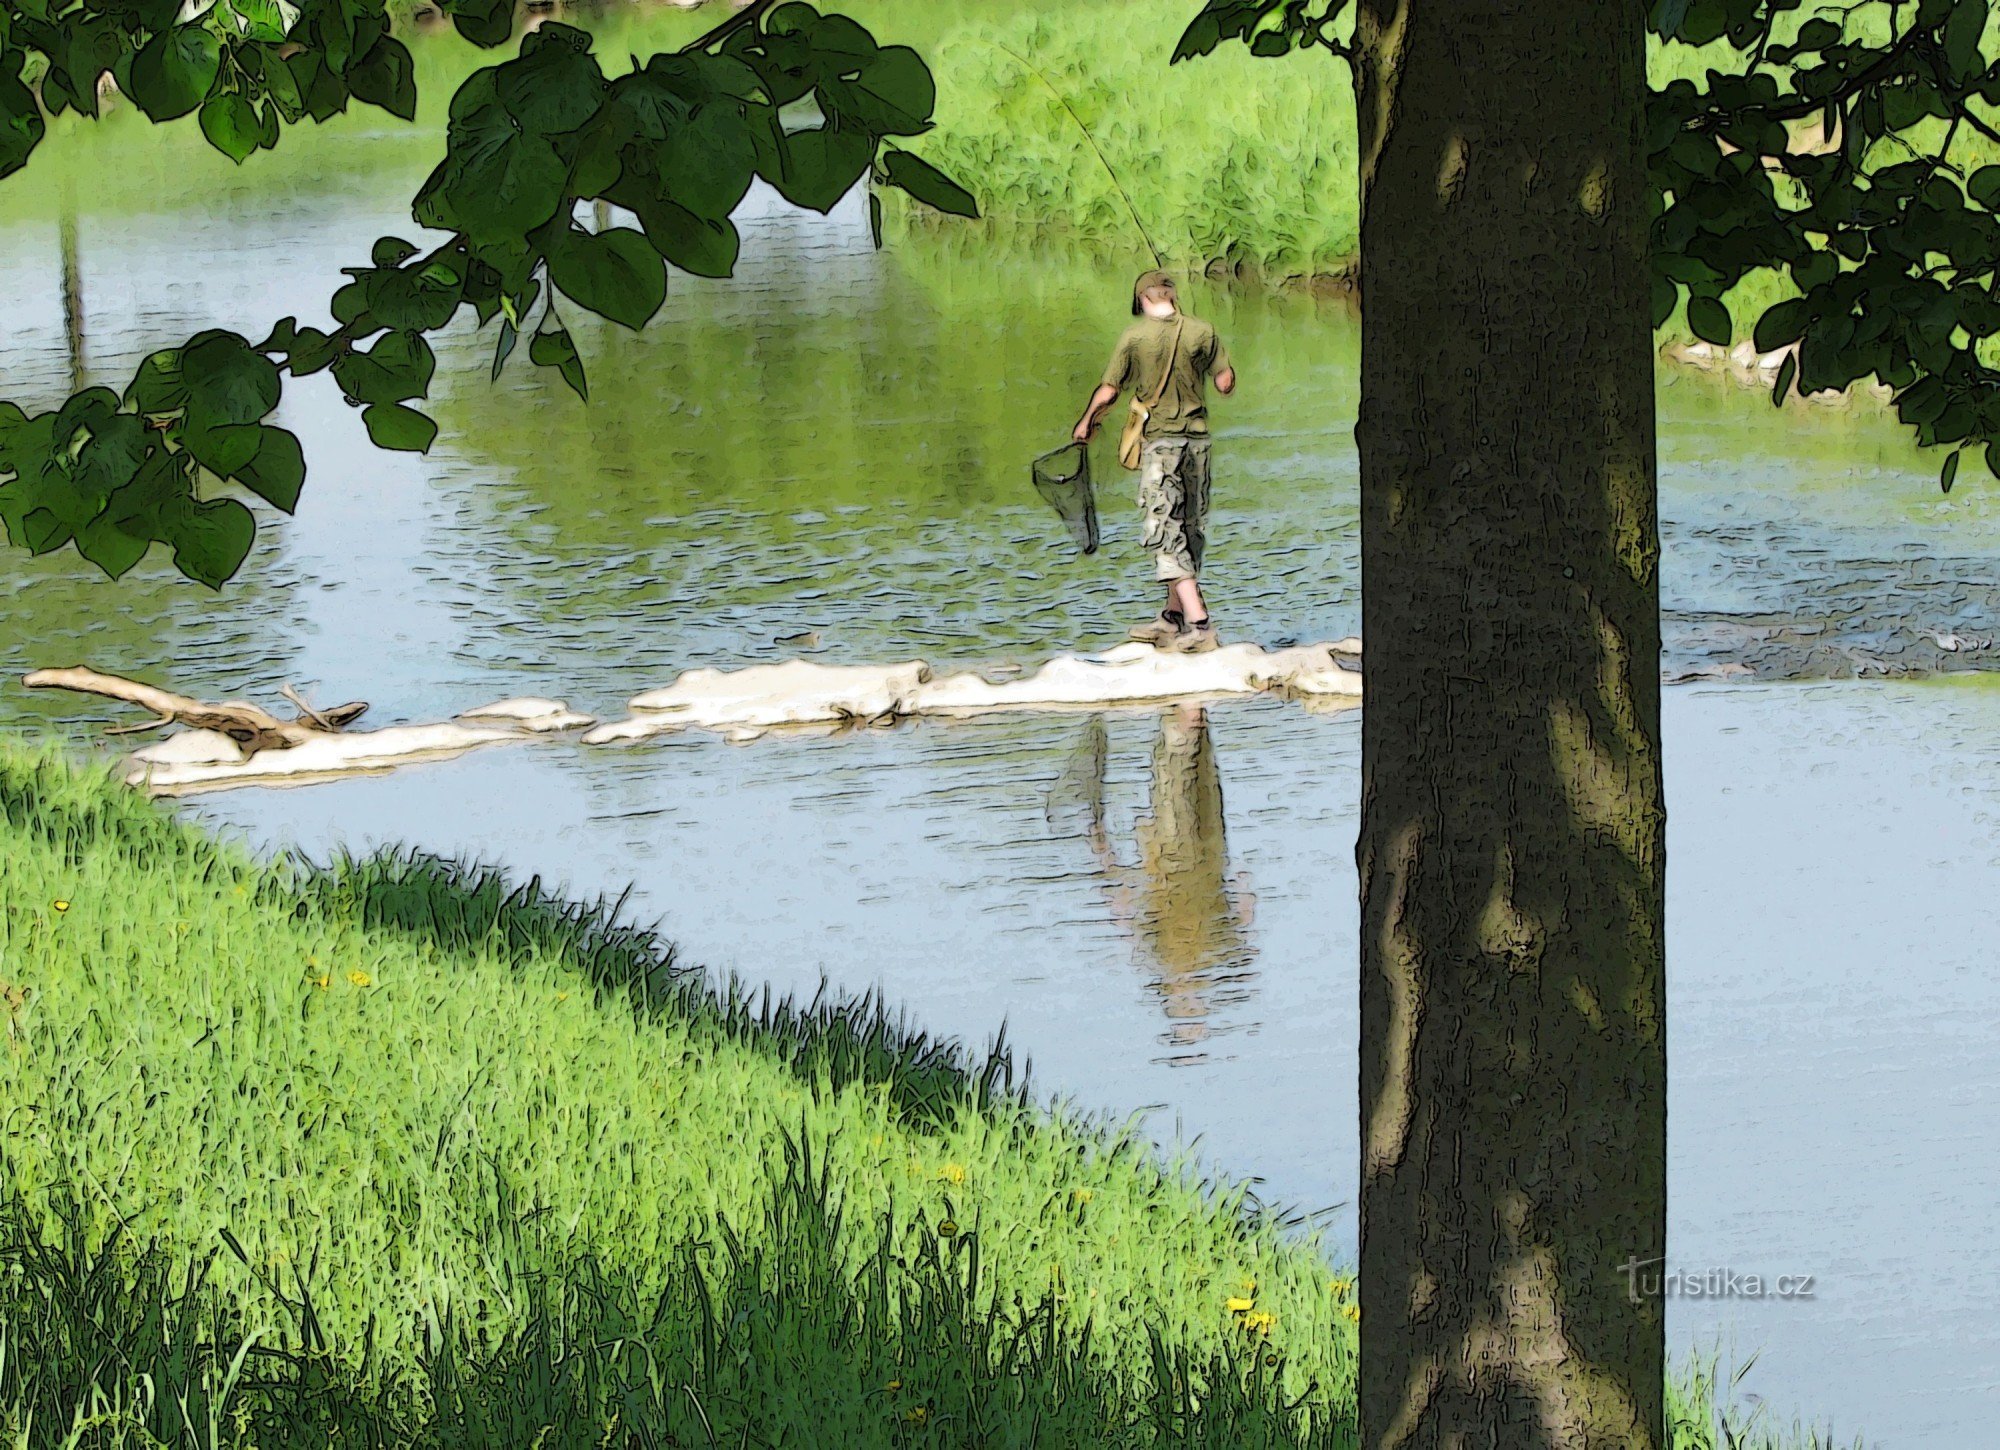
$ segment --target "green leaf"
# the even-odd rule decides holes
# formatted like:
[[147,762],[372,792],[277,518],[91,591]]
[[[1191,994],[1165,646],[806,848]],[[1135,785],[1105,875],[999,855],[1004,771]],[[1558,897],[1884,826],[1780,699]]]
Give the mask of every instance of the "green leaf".
[[1982,206],[1991,210],[2000,209],[2000,165],[1985,165],[1973,172],[1966,185],[1967,194]]
[[547,246],[550,279],[559,289],[586,308],[635,330],[643,328],[664,301],[667,284],[660,253],[639,233],[623,227],[595,235],[570,228],[554,234]]
[[205,468],[218,477],[231,477],[251,464],[260,446],[262,429],[255,423],[239,424],[205,425],[190,418],[182,422],[177,434],[182,447]]
[[152,542],[150,535],[137,535],[127,532],[116,519],[105,513],[98,516],[75,534],[75,544],[79,554],[113,580],[120,578],[144,558]]
[[1651,304],[1652,326],[1656,329],[1664,325],[1671,316],[1679,298],[1678,288],[1672,281],[1656,272],[1651,279]]
[[1797,372],[1797,352],[1787,353],[1779,368],[1772,392],[1772,401],[1774,406],[1780,406],[1790,391]]
[[376,268],[398,268],[411,257],[416,255],[419,249],[416,245],[402,238],[391,236],[385,236],[377,239],[371,249],[371,261]]
[[1921,425],[1935,421],[1943,412],[1949,401],[1942,380],[1934,376],[1927,376],[1920,379],[1896,397],[1899,415],[1904,422],[1914,425]]
[[1988,17],[1988,0],[1956,0],[1942,32],[1944,54],[1954,78],[1965,79],[1984,69],[1980,45]]
[[1814,288],[1831,282],[1839,273],[1839,257],[1830,251],[1815,250],[1791,264],[1791,273],[1795,283],[1802,291],[1809,292]]
[[504,43],[511,38],[513,28],[514,0],[444,0],[444,7],[451,17],[454,26],[464,38],[483,48],[490,48]]
[[513,118],[496,100],[477,105],[461,116],[456,113],[460,102],[479,85],[477,75],[454,98],[447,155],[415,199],[415,217],[421,224],[447,231],[463,231],[475,247],[516,240],[550,220],[559,209],[568,167],[546,138],[521,132]]
[[414,120],[417,96],[411,53],[401,42],[386,35],[375,42],[365,57],[347,71],[347,83],[352,94],[361,101],[375,105],[405,121]]
[[697,215],[672,201],[637,192],[628,193],[621,186],[619,199],[639,217],[647,238],[668,261],[694,275],[723,278],[731,274],[740,246],[739,236],[732,222]]
[[230,0],[230,8],[244,20],[244,38],[274,44],[283,42],[286,38],[287,24],[284,12],[276,0]]
[[1797,341],[1802,337],[1809,321],[1809,305],[1803,297],[1781,300],[1764,312],[1753,327],[1753,344],[1759,354],[1770,353]]
[[1697,338],[1715,345],[1725,347],[1730,344],[1733,334],[1732,322],[1728,309],[1718,298],[1697,296],[1689,299],[1687,310],[1688,325]]
[[606,87],[600,67],[590,52],[589,34],[563,24],[545,23],[523,41],[521,56],[496,68],[495,85],[498,102],[530,133],[542,136],[564,135],[575,131],[594,117],[604,102]]
[[180,373],[189,395],[187,406],[190,421],[205,427],[254,423],[276,406],[282,388],[276,366],[251,348],[244,339],[234,333],[212,331],[199,334],[181,350]]
[[424,414],[396,403],[375,403],[364,409],[363,418],[370,438],[378,447],[399,451],[427,452],[438,432],[437,424]]
[[660,190],[675,203],[702,216],[718,220],[728,219],[747,192],[758,164],[751,126],[736,112],[714,104],[701,107],[663,139],[641,153],[657,177]]
[[535,365],[556,368],[569,386],[584,400],[588,400],[587,381],[582,363],[569,333],[561,326],[535,333],[530,342],[530,358]]
[[500,327],[491,370],[491,379],[496,382],[501,375],[504,365],[517,344],[518,330],[512,322],[503,318]]
[[888,183],[901,189],[921,203],[943,212],[974,219],[980,216],[976,201],[971,194],[944,173],[913,153],[892,149],[883,156],[883,170]]
[[155,352],[142,361],[125,393],[125,401],[135,407],[140,414],[155,416],[176,413],[186,407],[189,395],[188,388],[182,380],[180,362],[181,348]]
[[275,507],[289,514],[295,510],[306,473],[301,447],[296,435],[282,428],[266,426],[260,428],[258,448],[251,461],[236,471],[233,476]]
[[1649,29],[1664,38],[1675,37],[1687,12],[1689,0],[1656,0],[1649,15]]
[[347,398],[370,404],[394,403],[425,396],[435,371],[435,359],[431,347],[422,335],[411,331],[394,331],[384,334],[370,349],[346,354],[333,361],[333,375]]
[[153,121],[171,120],[190,113],[207,97],[220,68],[221,44],[218,36],[196,24],[177,26],[154,36],[133,58],[130,70],[130,89],[134,102]]
[[879,50],[851,80],[824,78],[819,88],[822,109],[879,136],[920,134],[929,128],[936,98],[934,79],[917,52],[906,46],[892,46]]
[[463,260],[447,256],[420,268],[383,269],[358,275],[369,314],[385,328],[426,332],[444,326],[457,311],[463,292]]
[[1950,454],[1943,465],[1940,476],[1941,491],[1945,494],[1949,494],[1956,479],[1960,464],[1962,449],[1957,449]]
[[262,125],[252,104],[241,95],[232,93],[210,98],[200,108],[199,125],[204,135],[214,147],[239,165],[262,145]]
[[296,122],[305,112],[305,102],[297,77],[289,64],[267,62],[262,73],[269,100],[288,123]]
[[864,132],[820,127],[783,135],[775,126],[757,135],[758,171],[792,204],[828,214],[872,164],[877,146],[876,138]]
[[186,500],[162,511],[163,536],[173,547],[176,566],[189,578],[216,590],[239,569],[254,540],[256,525],[249,508],[234,499],[203,501]]
[[872,244],[876,250],[880,250],[883,244],[882,227],[882,208],[879,194],[871,189],[869,196],[869,214]]
[[21,168],[45,134],[45,123],[32,93],[18,79],[0,73],[0,177],[5,177]]

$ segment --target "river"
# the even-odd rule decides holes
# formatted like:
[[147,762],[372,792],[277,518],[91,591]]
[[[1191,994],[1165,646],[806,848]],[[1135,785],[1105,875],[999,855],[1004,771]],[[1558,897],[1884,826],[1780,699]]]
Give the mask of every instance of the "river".
[[[427,719],[510,693],[552,693],[602,715],[683,668],[788,657],[994,665],[1114,641],[1153,605],[1118,472],[1100,449],[1109,544],[1079,560],[1027,486],[1027,459],[1062,439],[1124,318],[1128,265],[915,239],[876,253],[856,196],[825,219],[787,212],[760,190],[744,203],[744,265],[725,283],[680,277],[647,333],[578,329],[594,392],[588,407],[525,365],[489,386],[486,340],[455,333],[439,348],[439,444],[429,457],[376,453],[325,377],[289,387],[282,420],[303,435],[313,470],[296,519],[270,515],[240,580],[214,596],[152,561],[120,585],[85,576],[76,560],[0,555],[0,674],[80,660],[207,694],[371,699],[371,723]],[[1723,379],[1661,370],[1661,497],[1669,672],[1730,675],[1668,690],[1671,1266],[1684,1275],[1813,1275],[1810,1298],[1676,1297],[1668,1312],[1672,1352],[1721,1345],[1725,1365],[1761,1353],[1738,1395],[1889,1447],[1983,1445],[2000,1404],[2000,1319],[1988,1301],[2000,1254],[2000,987],[1990,925],[2000,842],[2000,647],[1970,647],[2000,632],[2000,505],[1983,474],[1940,497],[1934,466],[1876,409],[1773,408]],[[353,782],[199,797],[185,809],[258,845],[327,853],[398,841],[502,864],[590,896],[622,891],[698,962],[788,991],[880,989],[924,1028],[985,1043],[1002,1023],[1042,1092],[1186,1143],[1270,1202],[1321,1210],[1337,1255],[1354,1252],[1357,715],[1259,700],[1212,707],[986,719],[738,745],[699,735],[610,750],[554,740]],[[236,172],[188,147],[173,153],[150,200],[93,200],[89,145],[43,158],[75,181],[82,357],[65,336],[59,230],[47,205],[0,220],[4,395],[48,405],[72,372],[121,385],[139,356],[209,325],[261,335],[280,314],[323,323],[325,299],[379,233],[404,233],[422,149],[348,129]],[[1229,340],[1243,388],[1219,406],[1211,591],[1224,635],[1277,645],[1356,630],[1355,322],[1338,304],[1194,286],[1189,299]],[[0,684],[0,726],[80,737],[116,712]]]

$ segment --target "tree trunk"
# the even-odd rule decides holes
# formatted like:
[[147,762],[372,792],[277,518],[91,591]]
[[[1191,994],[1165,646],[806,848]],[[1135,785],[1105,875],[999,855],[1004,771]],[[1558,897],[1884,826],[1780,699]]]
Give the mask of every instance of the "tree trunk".
[[1360,0],[1357,77],[1362,191],[1361,549],[1368,694],[1363,716],[1361,1027],[1361,1442],[1364,1447],[1663,1447],[1663,1306],[1631,1291],[1633,1260],[1657,1277],[1665,1245],[1664,809],[1661,784],[1655,446],[1643,155],[1644,7],[1630,0]]

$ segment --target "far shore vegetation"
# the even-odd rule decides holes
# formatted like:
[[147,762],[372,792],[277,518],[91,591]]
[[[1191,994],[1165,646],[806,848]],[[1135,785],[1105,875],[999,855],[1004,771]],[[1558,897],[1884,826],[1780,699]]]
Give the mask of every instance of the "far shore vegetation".
[[[883,193],[889,231],[905,243],[934,232],[1006,245],[1053,243],[1108,258],[1149,260],[1154,247],[1168,265],[1247,285],[1342,293],[1351,287],[1359,234],[1352,84],[1344,65],[1322,53],[1265,62],[1236,44],[1196,61],[1166,64],[1195,7],[1183,0],[853,0],[844,8],[884,40],[917,46],[937,76],[937,129],[911,146],[952,173],[976,178],[982,222],[923,214],[893,190]],[[286,159],[255,158],[239,169],[212,151],[192,125],[154,129],[134,114],[89,124],[67,116],[53,124],[49,154],[10,183],[10,203],[27,216],[63,205],[66,147],[117,147],[118,166],[91,168],[97,184],[70,199],[98,210],[144,210],[161,189],[201,183],[222,192],[266,184],[272,166],[285,166],[287,186],[311,188],[314,174],[366,168],[414,189],[430,166],[450,91],[486,58],[437,23],[428,6],[397,0],[390,12],[414,43],[420,107],[415,127],[361,109],[291,138]],[[639,54],[685,41],[713,22],[712,5],[691,9],[644,0],[593,0],[542,11],[595,32],[603,55]],[[1798,293],[1787,276],[1758,272],[1724,297],[1742,339],[1764,307]],[[1709,49],[1654,45],[1651,69],[1655,85],[1741,60],[1723,41]],[[1954,137],[1950,159],[1964,170],[2000,160],[2000,146],[1967,129]],[[1693,339],[1679,309],[1659,331],[1663,344]],[[1907,139],[1921,148],[1942,139],[1943,121],[1914,126]],[[1800,123],[1797,145],[1815,144],[1814,123]]]

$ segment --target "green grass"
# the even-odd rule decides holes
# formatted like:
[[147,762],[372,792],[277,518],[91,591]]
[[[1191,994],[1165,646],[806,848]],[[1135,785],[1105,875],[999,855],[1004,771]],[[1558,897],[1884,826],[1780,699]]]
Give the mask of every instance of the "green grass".
[[[1195,62],[1167,65],[1181,29],[1197,8],[1177,0],[1139,0],[1128,4],[1080,5],[995,19],[975,10],[925,51],[938,81],[937,131],[913,146],[975,189],[993,233],[1086,243],[1145,257],[1148,238],[1176,266],[1227,260],[1277,278],[1343,270],[1357,246],[1356,157],[1352,88],[1344,66],[1325,55],[1261,61],[1237,45]],[[888,35],[907,6],[878,0],[856,8]]]
[[[1314,1241],[1109,1127],[1037,1108],[998,1052],[981,1060],[913,1035],[874,1002],[793,1007],[711,984],[606,903],[578,906],[473,869],[406,854],[314,868],[258,861],[177,822],[97,772],[0,746],[0,1347],[0,1445],[1093,1445],[1334,1446],[1351,1444],[1355,1339],[1351,1294]],[[1683,1448],[1719,1444],[1714,1365],[1694,1364],[1674,1387]],[[1225,1302],[1251,1282],[1268,1331],[1250,1332]]]

